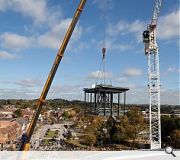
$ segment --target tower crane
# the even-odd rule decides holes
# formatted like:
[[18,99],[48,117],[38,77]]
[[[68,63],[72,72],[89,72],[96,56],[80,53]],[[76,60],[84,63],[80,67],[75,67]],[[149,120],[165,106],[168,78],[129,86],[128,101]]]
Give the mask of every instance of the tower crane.
[[70,39],[76,25],[78,21],[82,11],[86,2],[86,0],[81,0],[78,7],[76,11],[69,27],[66,33],[62,43],[59,49],[53,65],[47,79],[41,94],[36,105],[37,107],[36,111],[32,119],[28,128],[27,132],[22,135],[20,149],[18,150],[23,151],[28,151],[30,147],[30,140],[34,130],[40,113],[51,85],[57,70],[63,56],[68,43]]
[[162,0],[156,0],[152,18],[150,24],[148,24],[147,28],[148,29],[143,32],[143,41],[145,45],[145,55],[147,56],[148,66],[148,81],[149,101],[149,110],[150,130],[150,148],[153,149],[160,149],[161,147],[161,129],[160,110],[160,82],[159,65],[159,61],[158,46],[156,41],[157,25],[158,18],[160,11]]

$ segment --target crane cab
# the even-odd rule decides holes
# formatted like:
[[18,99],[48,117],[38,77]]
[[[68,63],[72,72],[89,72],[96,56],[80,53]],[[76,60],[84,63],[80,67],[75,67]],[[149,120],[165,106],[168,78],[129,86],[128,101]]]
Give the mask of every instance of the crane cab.
[[150,41],[150,32],[147,30],[146,29],[143,33],[143,42],[145,43],[149,43]]

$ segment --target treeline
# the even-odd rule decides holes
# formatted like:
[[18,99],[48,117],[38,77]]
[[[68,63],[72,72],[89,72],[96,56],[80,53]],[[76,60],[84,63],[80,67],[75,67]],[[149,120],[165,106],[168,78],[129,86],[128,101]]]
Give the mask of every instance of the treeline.
[[[67,100],[63,99],[47,99],[45,105],[47,109],[57,109],[63,107],[72,107],[76,106],[81,108],[84,107],[88,108],[88,104],[87,104],[83,101],[74,100],[72,101]],[[14,105],[18,108],[25,108],[29,107],[32,108],[36,108],[36,105],[37,99],[32,100],[20,99],[6,99],[8,100],[1,99],[0,102],[0,107],[2,107],[2,105]],[[180,112],[180,106],[178,105],[161,105],[161,113],[172,114],[173,114],[176,109],[176,111],[179,110]],[[149,106],[148,104],[127,104],[126,107],[128,110],[133,107],[139,108],[141,110],[148,110]]]
[[[88,105],[84,103],[85,102],[75,100],[71,101],[66,100],[62,99],[50,99],[46,100],[42,111],[46,111],[51,109],[58,110],[56,109],[67,108],[83,108]],[[18,99],[9,99],[7,100],[0,100],[0,107],[1,109],[3,105],[14,105],[16,108],[23,109],[27,108],[36,109],[36,104],[38,100],[36,99],[32,100]]]

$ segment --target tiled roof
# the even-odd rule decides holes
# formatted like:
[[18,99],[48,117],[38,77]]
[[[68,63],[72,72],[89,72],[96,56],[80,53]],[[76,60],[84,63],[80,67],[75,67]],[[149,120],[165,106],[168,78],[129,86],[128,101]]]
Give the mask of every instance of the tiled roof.
[[[6,124],[8,125],[1,128],[0,129],[0,143],[4,143],[6,142],[15,140],[17,137],[21,135],[21,128],[20,123],[19,125],[16,121],[12,121],[14,122],[10,122]],[[2,123],[1,121],[0,123]]]
[[22,115],[31,115],[29,116],[33,115],[33,110],[29,109],[31,108],[27,108],[23,110],[22,111]]

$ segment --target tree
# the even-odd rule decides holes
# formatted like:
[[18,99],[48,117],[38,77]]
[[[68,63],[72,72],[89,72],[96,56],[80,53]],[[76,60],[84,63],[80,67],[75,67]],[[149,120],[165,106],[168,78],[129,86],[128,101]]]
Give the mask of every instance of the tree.
[[66,120],[67,119],[69,118],[69,113],[66,111],[64,111],[62,115],[62,118],[63,116]]
[[127,114],[129,122],[129,124],[126,131],[127,132],[127,136],[131,139],[133,140],[132,145],[132,149],[134,149],[136,141],[138,137],[138,134],[146,129],[146,127],[143,117],[141,116],[141,112],[139,108],[132,108]]
[[171,144],[174,148],[179,149],[180,149],[180,130],[174,130],[171,134],[170,138],[171,136]]
[[129,121],[127,116],[121,116],[123,117],[119,118],[120,123],[116,124],[116,129],[117,127],[116,131],[117,130],[115,133],[115,138],[117,139],[114,139],[118,142],[120,142],[128,140],[128,133],[129,125]]
[[116,125],[114,134],[111,136],[111,141],[115,143],[119,143],[126,140],[127,138],[126,132],[126,128],[123,127],[125,126],[120,125]]
[[84,144],[91,146],[94,146],[92,145],[96,144],[96,140],[97,140],[95,135],[93,134],[88,134],[84,136],[83,141],[84,139]]
[[21,109],[18,109],[12,113],[17,117],[21,117],[22,116],[22,112]]
[[21,109],[31,108],[31,102],[27,100],[28,101],[24,101],[21,106]]
[[116,122],[114,118],[110,116],[107,120],[106,124],[107,132],[108,130],[109,139],[109,143],[115,142],[114,141],[115,136],[114,135],[117,131]]
[[[167,145],[171,145],[171,143],[175,143],[170,141],[174,141],[170,138],[173,138],[170,136],[172,136],[174,131],[176,130],[180,130],[180,118],[178,117],[172,116],[170,117],[166,116],[162,116],[161,119],[161,130],[162,136],[161,134],[162,139],[162,143],[166,146]],[[176,132],[177,134],[177,131]]]

